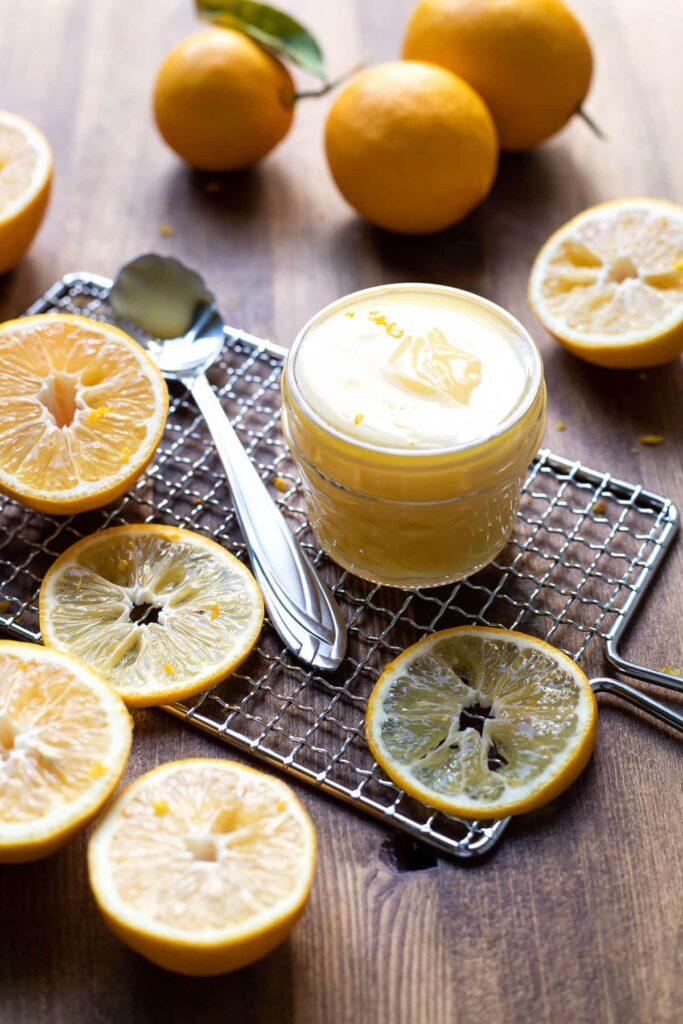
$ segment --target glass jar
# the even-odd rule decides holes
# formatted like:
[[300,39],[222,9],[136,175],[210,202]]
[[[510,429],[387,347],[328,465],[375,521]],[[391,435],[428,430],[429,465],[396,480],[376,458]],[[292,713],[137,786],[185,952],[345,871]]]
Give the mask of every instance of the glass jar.
[[[523,326],[500,307],[476,295],[443,286],[406,284],[383,286],[351,294],[324,308],[302,328],[288,356],[282,378],[283,432],[301,474],[310,522],[322,548],[342,567],[367,580],[407,589],[434,586],[460,580],[488,564],[506,543],[513,528],[523,480],[542,439],[545,425],[545,388],[540,354]],[[511,410],[480,437],[450,447],[414,448],[373,443],[331,423],[326,411],[315,407],[302,391],[297,370],[303,346],[311,331],[339,312],[351,317],[358,302],[407,299],[413,296],[421,303],[454,303],[460,312],[509,338],[523,369],[523,384]],[[327,408],[334,399],[335,382],[331,378]]]

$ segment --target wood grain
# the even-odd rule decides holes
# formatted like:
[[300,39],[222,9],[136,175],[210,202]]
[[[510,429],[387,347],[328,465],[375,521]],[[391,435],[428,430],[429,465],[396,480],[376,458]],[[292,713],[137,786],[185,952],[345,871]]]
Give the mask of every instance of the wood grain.
[[[656,9],[637,0],[572,0],[595,45],[597,73],[588,108],[609,135],[602,144],[578,121],[534,153],[504,158],[493,194],[479,210],[452,231],[424,240],[387,235],[359,222],[338,196],[325,169],[321,131],[328,101],[301,103],[290,138],[255,171],[222,179],[219,192],[206,192],[207,177],[189,172],[163,146],[152,127],[149,97],[155,70],[168,48],[194,28],[191,0],[83,3],[74,0],[0,0],[0,103],[42,125],[56,149],[56,183],[48,218],[30,254],[17,271],[0,280],[0,317],[16,315],[62,273],[82,269],[109,275],[125,260],[147,248],[172,253],[203,271],[232,322],[287,344],[307,317],[326,302],[355,287],[409,279],[443,282],[479,291],[504,305],[527,324],[543,349],[550,394],[548,444],[557,451],[683,501],[682,363],[640,376],[592,369],[567,356],[539,328],[526,308],[525,283],[533,254],[550,231],[589,203],[624,195],[683,196],[682,84],[683,10],[678,0],[657,0]],[[357,1024],[527,1024],[674,1024],[682,1019],[681,743],[603,700],[598,751],[578,784],[550,808],[513,826],[496,855],[469,869],[440,858],[427,870],[397,872],[381,849],[391,835],[384,828],[302,786],[298,788],[319,829],[321,856],[312,904],[290,942],[262,963],[231,977],[197,982],[167,975],[130,953],[105,931],[86,889],[83,840],[45,863],[0,871],[0,1019],[8,1024],[58,1024],[165,1021]],[[287,7],[317,30],[336,72],[370,49],[376,61],[396,57],[408,2],[290,0]],[[683,666],[683,551],[677,545],[628,643],[630,653],[649,664]],[[217,753],[217,744],[157,712],[136,714],[136,740],[128,776],[174,757]],[[643,449],[636,440],[643,432],[665,435],[661,448]],[[161,238],[159,224],[171,223],[176,235]]]

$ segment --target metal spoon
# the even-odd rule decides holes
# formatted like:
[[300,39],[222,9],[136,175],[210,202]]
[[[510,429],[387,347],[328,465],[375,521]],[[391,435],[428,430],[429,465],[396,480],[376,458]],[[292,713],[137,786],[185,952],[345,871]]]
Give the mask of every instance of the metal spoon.
[[346,649],[346,627],[335,600],[296,541],[242,445],[204,372],[217,360],[227,339],[255,340],[250,335],[226,326],[216,307],[216,300],[199,275],[177,260],[148,253],[122,266],[114,282],[109,297],[113,318],[149,351],[166,377],[181,381],[187,387],[204,417],[224,467],[233,498],[236,514],[272,623],[288,648],[304,662],[323,670],[332,670],[339,666]]

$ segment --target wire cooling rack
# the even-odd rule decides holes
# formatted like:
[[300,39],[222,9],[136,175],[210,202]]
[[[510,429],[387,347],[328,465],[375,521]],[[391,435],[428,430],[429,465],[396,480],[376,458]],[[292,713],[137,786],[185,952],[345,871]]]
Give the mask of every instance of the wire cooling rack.
[[[525,486],[514,536],[499,558],[483,571],[456,585],[411,594],[369,584],[340,569],[318,550],[306,519],[298,479],[279,430],[279,380],[285,350],[235,334],[209,375],[242,440],[291,525],[336,596],[348,624],[348,654],[336,673],[324,675],[306,669],[286,650],[267,623],[256,651],[236,674],[203,695],[167,709],[192,724],[462,859],[482,855],[499,840],[508,822],[469,822],[437,813],[405,796],[375,765],[364,740],[363,721],[367,698],[383,666],[403,649],[431,631],[463,623],[475,623],[520,629],[546,639],[580,661],[590,643],[602,640],[607,657],[633,676],[667,682],[667,676],[625,660],[618,652],[618,642],[675,534],[679,514],[668,499],[542,451],[532,465]],[[245,553],[221,466],[199,414],[182,387],[173,385],[168,425],[154,463],[122,500],[101,510],[64,519],[33,513],[7,498],[0,498],[0,626],[18,638],[39,641],[37,598],[41,580],[55,557],[84,534],[120,523],[162,521],[206,533],[243,559]],[[107,320],[109,280],[85,274],[70,274],[55,284],[28,312],[59,310]]]

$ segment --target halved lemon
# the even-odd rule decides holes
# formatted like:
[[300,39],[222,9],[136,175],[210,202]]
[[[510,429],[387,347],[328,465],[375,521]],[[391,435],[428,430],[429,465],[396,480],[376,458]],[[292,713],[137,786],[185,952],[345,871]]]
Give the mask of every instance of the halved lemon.
[[99,907],[114,933],[139,953],[166,969],[192,975],[210,975],[238,969],[266,955],[288,936],[304,909],[312,887],[316,857],[316,832],[303,806],[284,782],[228,760],[198,759],[168,763],[138,778],[115,801],[97,827],[90,841],[88,857],[90,882]]
[[158,367],[136,342],[117,328],[82,317],[62,314],[43,314],[0,324],[0,490],[30,507],[47,513],[68,514],[100,507],[124,493],[152,459],[164,430],[168,406],[168,390]]
[[529,280],[529,302],[543,326],[574,354],[595,365],[618,368],[650,367],[668,362],[683,352],[683,207],[670,202],[647,198],[614,200],[587,209],[556,231],[538,252]]
[[24,118],[6,111],[0,111],[0,273],[4,273],[17,265],[28,248],[43,219],[50,193],[53,165],[51,147],[42,132]]
[[438,632],[407,649],[384,670],[371,694],[366,716],[367,741],[376,760],[390,778],[409,795],[443,812],[468,818],[495,818],[524,813],[549,801],[567,787],[585,767],[595,744],[598,706],[586,676],[570,658],[544,642],[515,631],[465,626]]
[[39,859],[57,850],[94,816],[114,790],[124,770],[131,746],[132,722],[123,702],[103,679],[85,665],[61,653],[27,643],[0,640],[0,863],[15,863]]
[[63,553],[48,570],[39,593],[40,626],[45,644],[82,658],[105,677],[131,707],[169,703],[200,692],[233,672],[252,650],[262,629],[264,609],[261,591],[249,570],[221,546],[196,532],[155,524],[139,524],[110,528],[79,541]]

